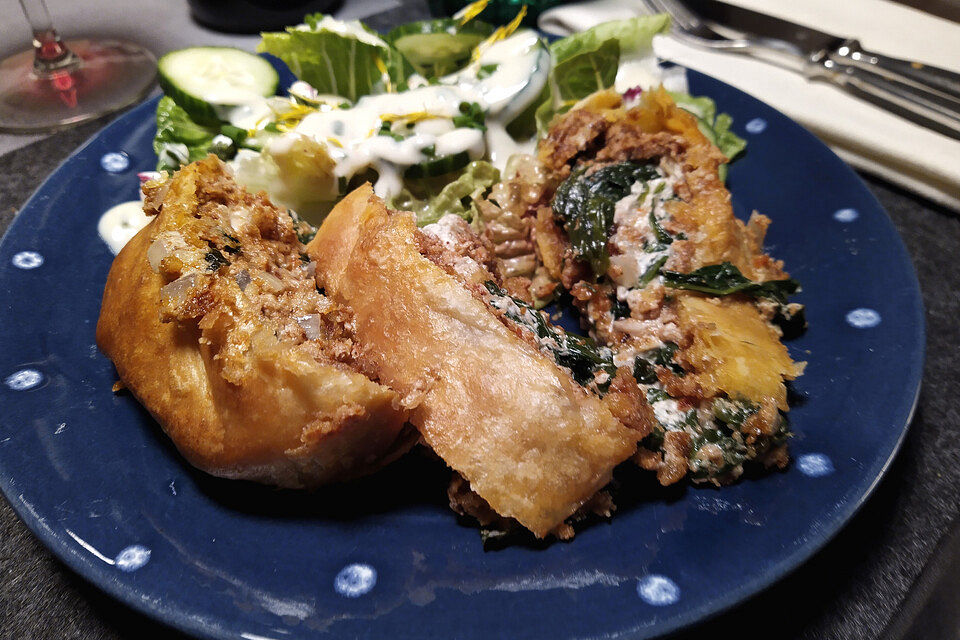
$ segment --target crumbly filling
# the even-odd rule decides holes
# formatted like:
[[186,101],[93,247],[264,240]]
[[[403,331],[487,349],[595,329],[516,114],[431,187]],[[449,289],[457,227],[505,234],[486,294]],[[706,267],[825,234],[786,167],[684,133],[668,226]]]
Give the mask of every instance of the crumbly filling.
[[[231,363],[239,367],[255,333],[267,330],[280,342],[291,345],[322,363],[353,367],[353,342],[349,333],[351,314],[323,294],[316,284],[316,264],[309,260],[295,230],[293,218],[261,196],[248,194],[221,168],[221,173],[201,186],[195,211],[165,217],[169,226],[159,233],[146,254],[152,268],[164,276],[166,283],[161,290],[161,314],[164,321],[197,322],[201,330],[217,335],[218,355],[229,373]],[[155,183],[145,186],[147,213],[159,213],[168,183]]]
[[[569,293],[591,335],[611,356],[609,371],[629,369],[652,406],[657,426],[643,441],[636,457],[638,464],[656,472],[663,485],[685,478],[722,484],[741,475],[746,460],[782,467],[786,462],[787,423],[773,398],[755,402],[703,390],[684,355],[692,343],[691,329],[678,318],[677,296],[696,295],[667,286],[662,271],[692,272],[701,243],[715,240],[702,227],[692,226],[689,214],[682,223],[673,216],[682,207],[690,208],[697,194],[724,191],[716,176],[715,150],[699,147],[684,136],[666,131],[651,132],[644,113],[616,111],[619,101],[611,97],[608,112],[586,108],[573,111],[554,126],[540,147],[539,161],[549,177],[532,180],[530,192],[544,183],[553,187],[538,191],[539,197],[511,210],[511,247],[528,238],[538,254],[536,273],[549,275],[547,285],[530,280],[528,299],[539,300],[542,291],[554,296],[560,287]],[[640,176],[616,202],[605,233],[606,244],[590,243],[590,230],[604,225],[602,212],[590,194],[609,197],[619,185],[588,180],[595,171],[621,162],[644,163],[655,171],[636,172]],[[753,279],[782,278],[782,265],[762,252],[762,239],[768,219],[755,214],[744,230],[738,250],[752,253]],[[801,318],[799,305],[765,303],[761,298],[755,303],[765,321]],[[477,207],[491,221],[487,236],[506,235],[499,224],[505,210],[495,202]],[[502,297],[496,304],[523,325],[536,325],[531,312]],[[571,218],[570,195],[579,186],[581,195],[578,218]],[[598,250],[605,250],[610,258],[604,272],[597,274]],[[509,180],[511,192],[524,193],[524,175]],[[540,341],[541,347],[555,348],[552,336]],[[564,190],[567,203],[557,203],[555,195]],[[586,187],[568,183],[588,179]],[[716,227],[721,234],[730,227]],[[591,252],[580,255],[581,246]]]

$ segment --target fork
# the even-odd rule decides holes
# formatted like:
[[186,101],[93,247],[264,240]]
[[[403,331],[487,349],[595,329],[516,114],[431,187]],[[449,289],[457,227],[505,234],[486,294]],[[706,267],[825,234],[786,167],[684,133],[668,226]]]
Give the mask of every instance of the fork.
[[641,0],[652,13],[665,13],[669,15],[674,28],[672,33],[677,39],[701,48],[752,54],[763,53],[762,49],[802,56],[801,51],[788,42],[771,38],[726,38],[709,27],[699,18],[690,12],[681,4],[672,0]]
[[859,66],[838,64],[833,56],[808,56],[796,46],[784,40],[753,35],[728,38],[723,35],[724,28],[718,24],[716,30],[686,8],[679,0],[641,0],[647,9],[655,13],[666,13],[671,17],[673,28],[671,33],[677,40],[702,49],[747,54],[760,59],[801,73],[805,78],[828,81],[861,98],[915,123],[960,140],[960,101],[916,84],[899,81],[890,75]]
[[802,51],[791,43],[783,40],[758,36],[747,38],[730,38],[723,36],[675,0],[641,0],[647,9],[654,13],[665,13],[670,16],[673,28],[671,34],[679,40],[700,48],[749,54],[805,74],[807,70],[802,62],[804,56]]

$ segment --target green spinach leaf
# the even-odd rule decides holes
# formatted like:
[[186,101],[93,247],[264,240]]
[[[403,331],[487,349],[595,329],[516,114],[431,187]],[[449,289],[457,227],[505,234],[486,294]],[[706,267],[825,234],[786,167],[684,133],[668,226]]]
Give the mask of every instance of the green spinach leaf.
[[586,167],[582,167],[573,172],[558,188],[551,205],[555,214],[563,223],[576,255],[589,263],[597,276],[604,275],[609,265],[609,256],[607,245],[610,229],[613,223],[615,203],[629,193],[633,184],[639,180],[645,181],[657,177],[657,170],[653,165],[634,162],[623,162],[598,169],[588,175]]
[[762,282],[755,282],[748,279],[732,263],[724,262],[720,264],[706,266],[689,273],[682,273],[671,271],[661,271],[665,285],[674,288],[691,290],[721,296],[739,293],[756,298],[767,298],[785,305],[788,296],[800,291],[800,284],[794,279],[773,280]]
[[648,351],[637,356],[634,362],[633,375],[637,382],[644,384],[652,384],[658,381],[655,366],[663,366],[682,378],[686,373],[679,364],[673,361],[673,357],[679,348],[677,344],[667,341],[663,346]]

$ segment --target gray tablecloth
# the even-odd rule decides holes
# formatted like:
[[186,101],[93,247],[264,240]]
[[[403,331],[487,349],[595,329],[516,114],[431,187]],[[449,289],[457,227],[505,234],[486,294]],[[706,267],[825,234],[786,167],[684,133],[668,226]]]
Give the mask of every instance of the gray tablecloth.
[[[936,576],[948,557],[935,551],[957,518],[960,503],[960,378],[956,365],[960,347],[960,218],[874,179],[866,182],[891,215],[914,260],[923,291],[928,331],[927,361],[918,410],[900,455],[865,507],[832,543],[787,579],[748,602],[682,636],[797,639],[876,639],[903,630],[919,606],[915,603],[899,614],[922,572]],[[184,637],[116,603],[70,571],[42,547],[0,499],[0,639],[106,639],[177,638]],[[0,157],[0,234],[5,230],[24,201],[69,153],[106,122],[100,121],[30,143]],[[923,638],[958,637],[940,625]]]

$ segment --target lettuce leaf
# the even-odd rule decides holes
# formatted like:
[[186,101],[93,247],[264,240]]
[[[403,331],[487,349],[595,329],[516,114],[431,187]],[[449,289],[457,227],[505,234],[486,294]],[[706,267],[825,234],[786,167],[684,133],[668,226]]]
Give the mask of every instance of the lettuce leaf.
[[315,88],[320,94],[334,94],[354,101],[365,95],[381,93],[402,86],[411,69],[401,54],[383,40],[374,32],[358,21],[347,22],[334,20],[321,14],[311,14],[305,17],[305,24],[286,28],[285,32],[264,32],[257,50],[271,54],[283,60],[295,75]]
[[157,130],[152,143],[153,149],[158,157],[157,170],[172,172],[184,165],[206,157],[211,152],[226,160],[233,157],[246,138],[246,132],[230,125],[215,127],[204,126],[193,121],[184,109],[177,105],[173,99],[164,95],[159,101],[156,114]]
[[621,53],[618,39],[609,39],[602,42],[594,49],[572,54],[554,63],[549,84],[555,104],[563,105],[578,101],[598,91],[613,86],[617,72]]
[[677,92],[668,92],[678,106],[691,113],[700,120],[711,123],[716,119],[716,107],[715,103],[711,98],[704,96],[693,96],[687,93]]
[[695,97],[685,93],[675,92],[670,92],[671,96],[680,107],[694,115],[697,119],[699,130],[728,158],[728,163],[720,166],[719,171],[721,179],[725,180],[729,163],[745,149],[746,141],[735,134],[730,129],[732,122],[732,117],[725,113],[717,114],[715,102],[711,98],[704,96]]
[[578,101],[596,92],[613,86],[618,70],[620,55],[619,42],[615,39],[610,39],[600,44],[597,49],[574,54],[559,62],[554,63],[546,89],[547,95],[535,112],[536,129],[542,134],[548,129],[550,121],[556,116],[565,113]]
[[205,157],[214,137],[219,132],[215,129],[195,123],[171,98],[163,96],[158,104],[156,118],[157,131],[153,141],[153,148],[158,157],[157,171],[175,171],[182,165]]
[[627,56],[640,55],[652,50],[653,36],[669,31],[670,23],[669,15],[664,14],[648,15],[602,23],[582,32],[575,33],[555,41],[549,47],[555,63],[559,63],[573,56],[596,50],[604,43],[611,40],[617,41],[621,55]]
[[500,178],[499,171],[490,163],[482,160],[472,162],[465,167],[460,175],[452,180],[447,176],[420,181],[407,181],[403,190],[390,202],[390,206],[397,209],[412,211],[416,214],[418,227],[438,221],[444,214],[453,213],[471,222],[477,216],[473,202],[489,190]]
[[621,58],[651,54],[653,36],[669,30],[670,20],[666,14],[641,16],[603,23],[589,29],[557,40],[550,45],[552,67],[547,87],[539,100],[534,119],[539,135],[544,135],[552,119],[557,115],[564,113],[575,103],[593,93],[613,86]]
[[339,196],[339,185],[335,170],[335,162],[328,154],[326,146],[306,136],[297,136],[277,144],[268,141],[261,152],[241,151],[232,164],[237,181],[253,193],[264,190],[276,204],[295,210],[302,219],[318,227]]

